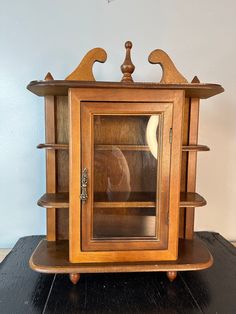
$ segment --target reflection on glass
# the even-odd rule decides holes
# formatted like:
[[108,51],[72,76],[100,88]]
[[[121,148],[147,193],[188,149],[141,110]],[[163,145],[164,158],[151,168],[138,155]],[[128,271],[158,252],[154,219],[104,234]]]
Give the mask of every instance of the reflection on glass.
[[94,197],[93,220],[93,236],[96,238],[108,238],[121,237],[125,238],[136,237],[151,237],[156,236],[156,202],[158,154],[158,141],[159,115],[147,116],[114,116],[100,115],[94,117]]
[[116,174],[112,176],[112,170],[108,174],[107,181],[108,179],[107,186],[107,192],[108,198],[111,202],[114,199],[117,192],[124,191],[123,194],[122,201],[125,201],[129,199],[130,191],[131,191],[130,180],[130,173],[128,164],[126,159],[124,155],[121,150],[117,147],[112,145],[111,152],[110,152],[113,158],[109,159],[115,163],[115,165],[111,164],[110,169],[116,169]]
[[149,148],[153,156],[157,159],[158,150],[157,133],[159,121],[159,117],[158,115],[154,115],[150,117],[147,124],[146,133],[146,140]]

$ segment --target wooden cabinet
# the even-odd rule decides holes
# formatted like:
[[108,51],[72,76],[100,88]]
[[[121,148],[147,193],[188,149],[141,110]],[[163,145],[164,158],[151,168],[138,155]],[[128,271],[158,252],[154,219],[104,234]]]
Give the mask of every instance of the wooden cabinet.
[[37,95],[45,97],[46,124],[46,143],[37,146],[46,149],[47,181],[47,193],[40,198],[38,205],[47,208],[47,239],[41,242],[31,257],[30,264],[35,271],[62,273],[69,273],[72,282],[76,283],[83,272],[146,271],[166,271],[170,281],[175,278],[178,270],[196,270],[211,267],[212,257],[204,245],[193,238],[194,208],[205,205],[206,201],[195,190],[197,152],[210,150],[207,146],[197,144],[199,99],[210,97],[224,91],[220,85],[212,84],[201,84],[196,77],[191,84],[180,74],[166,53],[160,50],[153,51],[149,57],[149,62],[162,65],[163,75],[161,83],[134,83],[132,77],[134,67],[130,58],[131,42],[126,42],[126,58],[121,68],[123,75],[122,82],[96,82],[92,73],[92,66],[95,61],[105,62],[106,54],[103,49],[97,48],[89,52],[75,71],[63,81],[55,81],[49,73],[43,81],[32,81],[27,88]]

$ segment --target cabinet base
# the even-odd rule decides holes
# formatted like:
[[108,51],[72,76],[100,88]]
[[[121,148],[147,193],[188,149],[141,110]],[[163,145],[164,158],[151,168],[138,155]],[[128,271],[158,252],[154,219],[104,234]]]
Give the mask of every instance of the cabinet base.
[[64,240],[49,242],[45,240],[42,240],[37,247],[31,257],[29,263],[31,268],[36,271],[44,273],[66,273],[71,274],[92,273],[127,272],[141,272],[166,271],[169,279],[173,278],[173,274],[179,271],[184,271],[199,270],[209,268],[213,263],[213,259],[210,253],[202,241],[198,239],[190,240],[181,239],[179,242],[179,258],[175,261],[140,262],[130,263],[99,263],[85,264],[69,263],[69,242]]

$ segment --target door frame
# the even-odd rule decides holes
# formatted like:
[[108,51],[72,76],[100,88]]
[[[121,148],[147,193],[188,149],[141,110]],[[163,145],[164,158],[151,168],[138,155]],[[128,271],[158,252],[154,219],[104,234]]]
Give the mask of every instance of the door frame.
[[[173,104],[164,102],[157,103],[135,102],[91,102],[81,102],[81,136],[82,140],[81,159],[81,171],[86,167],[88,174],[88,198],[81,206],[82,251],[111,251],[115,250],[119,251],[142,250],[154,250],[167,249],[168,243],[168,222],[170,167],[171,151],[172,144],[169,141],[169,132],[172,127],[173,117]],[[158,230],[159,237],[155,236],[151,237],[138,237],[126,239],[122,237],[107,239],[97,239],[93,238],[93,215],[94,203],[93,199],[94,193],[94,180],[93,176],[94,172],[94,123],[93,119],[95,115],[104,116],[110,115],[117,116],[150,116],[159,113],[162,127],[160,132],[164,134],[160,138],[166,145],[160,145],[161,149],[157,172],[161,175],[156,176],[159,184],[156,183],[156,195],[158,195],[158,205],[156,202],[156,214],[157,218],[156,231]]]
[[[70,198],[69,221],[69,248],[70,261],[75,263],[114,262],[126,262],[168,260],[176,260],[178,255],[179,207],[180,183],[180,178],[182,134],[182,125],[183,107],[185,96],[184,90],[161,90],[153,89],[149,90],[118,88],[71,88],[69,92],[70,133]],[[169,200],[169,224],[167,249],[161,249],[131,250],[127,251],[123,250],[115,251],[86,251],[82,250],[81,210],[80,192],[81,172],[81,151],[82,147],[81,138],[81,104],[84,102],[127,102],[140,103],[142,102],[149,103],[150,112],[155,112],[157,107],[157,103],[173,103],[173,123],[172,127],[173,131],[171,155],[169,195],[171,196]],[[126,114],[134,114],[132,107],[126,107]],[[88,154],[92,154],[92,150],[87,150]]]

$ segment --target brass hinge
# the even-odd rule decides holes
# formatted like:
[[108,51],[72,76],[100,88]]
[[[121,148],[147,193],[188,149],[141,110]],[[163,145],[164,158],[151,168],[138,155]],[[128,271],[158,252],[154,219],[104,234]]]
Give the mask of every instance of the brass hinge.
[[173,133],[172,128],[170,128],[169,137],[169,143],[172,144]]
[[167,212],[166,221],[166,223],[169,227],[169,209]]

